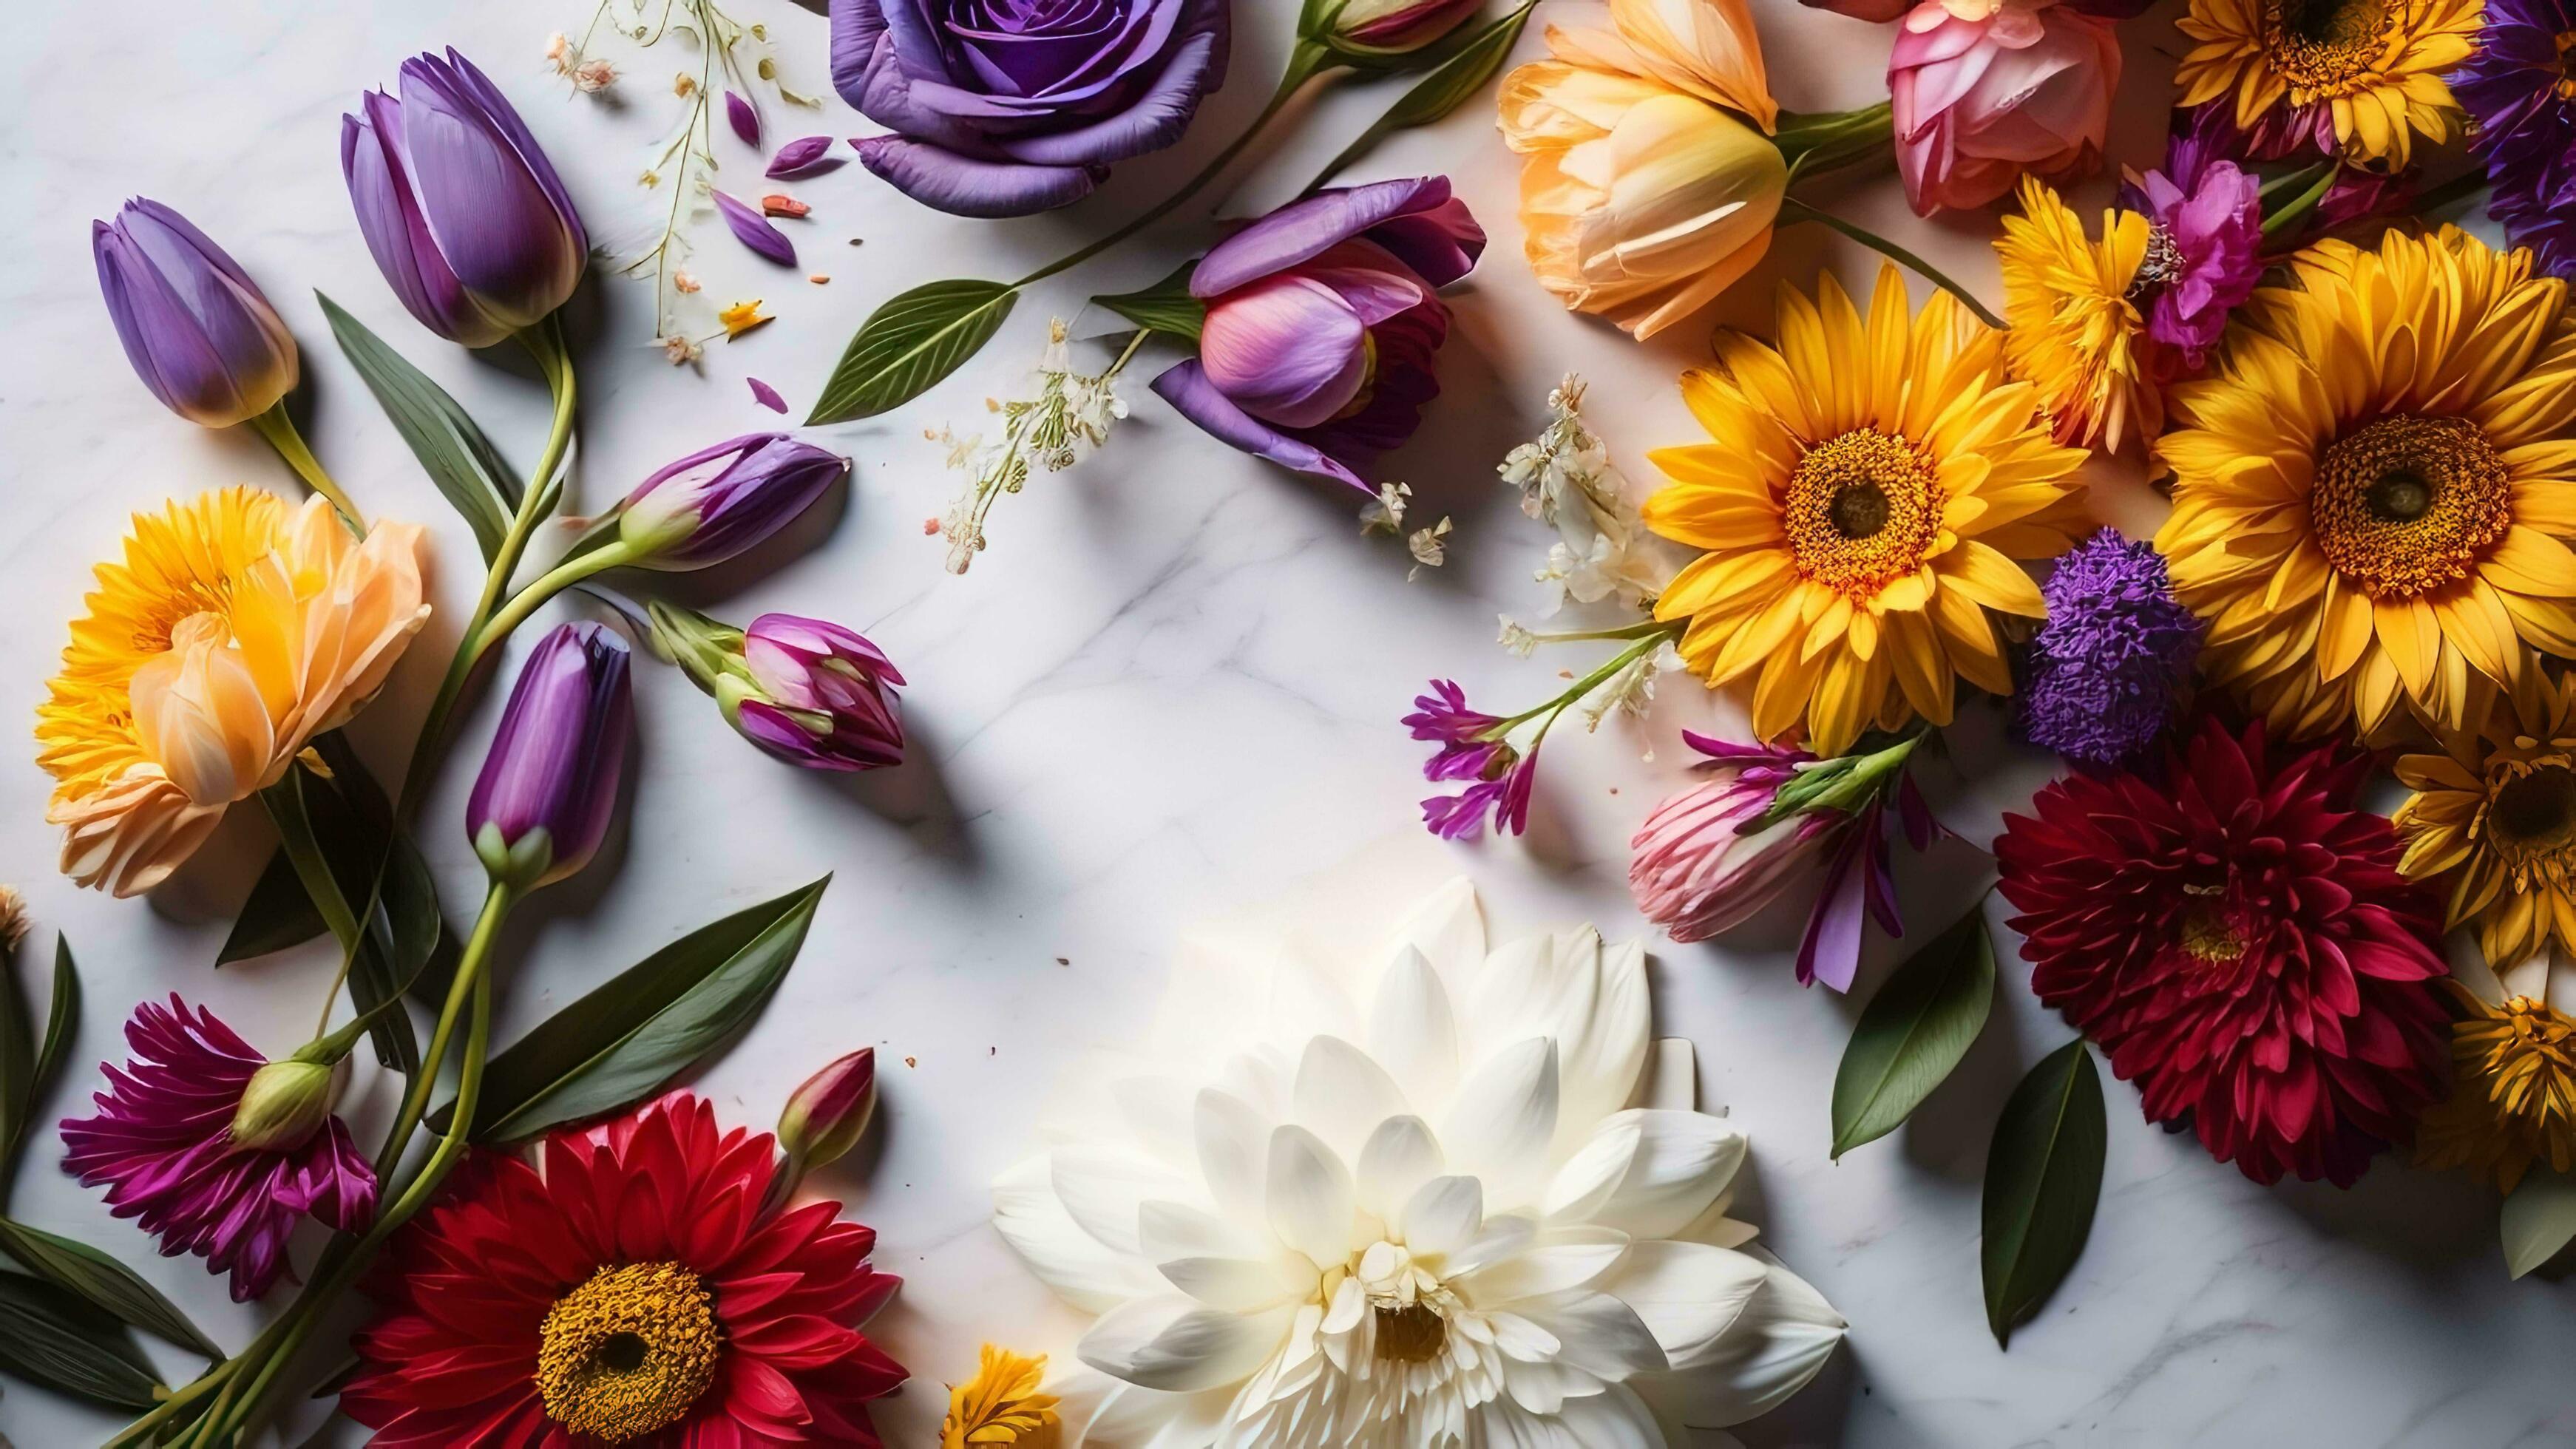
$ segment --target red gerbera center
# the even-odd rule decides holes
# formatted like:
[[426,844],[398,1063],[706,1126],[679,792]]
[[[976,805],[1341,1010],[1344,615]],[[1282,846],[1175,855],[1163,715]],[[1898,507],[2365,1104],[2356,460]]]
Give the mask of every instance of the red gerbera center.
[[2003,894],[2016,908],[2036,995],[2106,1050],[2116,1076],[2137,1082],[2150,1119],[2190,1124],[2213,1154],[2265,1183],[2289,1173],[2350,1184],[2375,1152],[2406,1135],[2413,1116],[2438,1093],[2446,1017],[2429,984],[2446,970],[2435,949],[2440,924],[2433,900],[2396,873],[2400,848],[2387,819],[2351,808],[2366,759],[2334,745],[2275,759],[2258,724],[2240,737],[2207,719],[2153,781],[2125,771],[2075,777],[2040,792],[2033,817],[2011,816],[1996,846]]

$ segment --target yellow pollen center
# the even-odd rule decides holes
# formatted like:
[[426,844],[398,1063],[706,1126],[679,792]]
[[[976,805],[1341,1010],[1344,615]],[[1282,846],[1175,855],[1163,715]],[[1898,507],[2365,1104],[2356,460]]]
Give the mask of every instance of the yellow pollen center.
[[2576,29],[2560,33],[2553,38],[2562,75],[2552,88],[2556,97],[2563,101],[2576,101]]
[[2461,417],[2397,415],[2377,419],[2336,440],[2318,457],[2310,503],[2316,542],[2337,574],[2372,598],[2415,598],[2464,579],[2512,524],[2510,471],[2478,425]]
[[1901,436],[1861,427],[1809,448],[1788,484],[1784,521],[1791,555],[1803,576],[1862,601],[1921,566],[1938,534],[1942,500],[1932,469],[1920,450]]
[[1402,1306],[1380,1305],[1375,1308],[1375,1356],[1381,1360],[1400,1363],[1419,1363],[1431,1361],[1441,1353],[1446,1344],[1446,1322],[1438,1310],[1419,1302]]
[[2187,954],[2204,963],[2224,963],[2242,959],[2246,950],[2246,942],[2232,921],[2220,910],[2207,906],[2195,906],[2184,915],[2180,930],[2180,945]]
[[2272,68],[2304,95],[2293,96],[2300,101],[2342,93],[2375,74],[2390,14],[2386,0],[2271,0],[2264,11],[2260,34]]
[[695,1274],[671,1262],[604,1267],[553,1306],[542,1323],[536,1383],[547,1416],[568,1431],[617,1445],[651,1434],[683,1419],[715,1379],[722,1343],[709,1292]]

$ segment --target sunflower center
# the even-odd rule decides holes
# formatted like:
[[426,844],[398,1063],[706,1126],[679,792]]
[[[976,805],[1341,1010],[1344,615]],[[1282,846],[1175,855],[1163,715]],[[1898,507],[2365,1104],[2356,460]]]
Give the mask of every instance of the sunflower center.
[[1920,567],[1938,532],[1941,499],[1935,476],[1919,449],[1902,437],[1862,427],[1809,448],[1789,482],[1785,522],[1792,556],[1803,575],[1858,600]]
[[713,1313],[712,1296],[696,1275],[672,1262],[604,1267],[554,1305],[543,1320],[536,1381],[546,1415],[565,1430],[619,1445],[680,1422],[713,1382],[721,1350],[721,1333]]
[[2398,415],[2376,419],[2332,443],[2318,459],[2310,504],[2318,545],[2335,571],[2372,598],[2412,598],[2463,580],[2512,523],[2510,471],[2478,425],[2461,417]]
[[1398,1363],[1424,1363],[1436,1358],[1446,1346],[1447,1321],[1434,1307],[1418,1302],[1407,1305],[1380,1305],[1375,1308],[1375,1357],[1379,1360]]
[[2576,770],[2555,762],[2517,773],[2493,790],[2489,811],[2489,826],[2498,845],[2508,857],[2518,860],[2554,853],[2576,842]]
[[2375,72],[2388,12],[2387,0],[2275,0],[2265,8],[2261,31],[2264,46],[2274,69],[2295,88],[2331,95]]

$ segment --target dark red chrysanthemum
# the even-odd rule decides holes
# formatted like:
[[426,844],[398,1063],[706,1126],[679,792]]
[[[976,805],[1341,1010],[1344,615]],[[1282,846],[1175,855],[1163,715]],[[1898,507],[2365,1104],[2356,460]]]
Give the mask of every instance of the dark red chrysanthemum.
[[376,1433],[377,1449],[761,1449],[786,1445],[879,1446],[866,1403],[899,1387],[907,1373],[856,1328],[891,1297],[900,1281],[867,1266],[875,1232],[837,1220],[840,1204],[822,1201],[761,1218],[776,1159],[772,1138],[738,1129],[720,1134],[709,1104],[679,1093],[595,1133],[560,1134],[545,1145],[543,1172],[512,1156],[469,1167],[464,1188],[399,1237],[369,1287],[381,1312],[354,1342],[363,1361],[340,1406]]
[[2011,815],[1995,849],[2037,996],[2105,1050],[2117,1077],[2137,1082],[2150,1120],[2189,1123],[2214,1156],[2269,1184],[2287,1172],[2348,1186],[2440,1090],[2447,1017],[2430,984],[2443,974],[2436,902],[2397,873],[2400,848],[2387,819],[2351,808],[2367,759],[2336,744],[2276,757],[2258,723],[2239,736],[2205,719],[2154,782],[2125,771],[2074,777],[2039,792],[2035,818]]

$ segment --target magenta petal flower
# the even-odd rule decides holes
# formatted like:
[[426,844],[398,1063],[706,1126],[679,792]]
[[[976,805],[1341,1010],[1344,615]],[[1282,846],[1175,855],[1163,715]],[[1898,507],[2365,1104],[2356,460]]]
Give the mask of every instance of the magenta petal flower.
[[720,213],[734,235],[748,248],[771,261],[784,266],[796,266],[797,255],[792,241],[769,221],[764,213],[718,190],[713,196]]
[[828,136],[807,136],[782,145],[766,167],[765,175],[771,179],[799,179],[836,169],[845,163],[844,159],[830,154],[833,139]]
[[1440,391],[1433,361],[1448,332],[1449,314],[1436,291],[1468,274],[1483,250],[1485,235],[1441,176],[1324,191],[1258,220],[1208,253],[1193,271],[1189,289],[1207,308],[1198,356],[1158,375],[1152,388],[1191,421],[1229,445],[1299,471],[1333,479],[1376,496],[1354,469],[1412,435],[1422,406]]
[[672,462],[637,485],[620,507],[620,542],[631,551],[630,563],[659,570],[684,572],[729,560],[763,541],[805,511],[849,469],[849,459],[777,432],[733,438]]
[[756,403],[776,413],[785,414],[788,410],[785,399],[773,386],[755,377],[749,377],[745,380]]
[[2234,309],[2250,298],[2263,271],[2261,179],[2230,161],[2211,157],[2206,141],[2187,133],[2173,139],[2165,169],[2149,172],[2123,191],[2122,205],[2149,216],[2154,230],[2132,294],[2148,297],[2148,331],[2152,339],[2178,349],[2191,368],[2199,369],[2216,346]]
[[1458,795],[1429,797],[1420,802],[1426,827],[1443,839],[1468,839],[1480,833],[1490,815],[1498,832],[1517,835],[1525,830],[1537,755],[1536,745],[1526,757],[1504,739],[1506,720],[1468,708],[1461,688],[1453,681],[1431,680],[1429,693],[1415,698],[1416,711],[1402,719],[1415,739],[1435,742],[1440,746],[1424,765],[1425,778],[1437,782],[1466,780],[1474,782]]
[[229,427],[265,412],[293,389],[299,377],[299,354],[291,335],[256,283],[225,251],[173,209],[141,198],[129,201],[114,222],[93,222],[93,253],[103,295],[129,361],[154,396],[180,416],[209,427]]
[[615,633],[597,624],[561,624],[542,639],[521,670],[468,803],[465,828],[492,880],[522,892],[569,877],[588,863],[606,837],[622,779],[632,720],[629,649]]
[[754,689],[718,688],[719,705],[738,731],[773,756],[810,769],[854,771],[900,764],[905,741],[895,687],[905,679],[880,649],[858,633],[829,622],[776,612],[757,617],[742,633],[743,663]]
[[107,1185],[110,1210],[160,1238],[165,1255],[192,1253],[206,1258],[211,1272],[227,1273],[235,1302],[260,1297],[289,1269],[288,1244],[299,1218],[309,1216],[334,1229],[361,1229],[372,1220],[378,1195],[373,1169],[337,1116],[324,1112],[294,1141],[253,1148],[233,1140],[233,1125],[252,1080],[268,1062],[208,1011],[190,1008],[175,994],[166,1007],[149,1001],[138,1007],[125,1032],[132,1056],[124,1068],[104,1064],[110,1090],[92,1095],[99,1115],[61,1122],[67,1170],[89,1186]]

